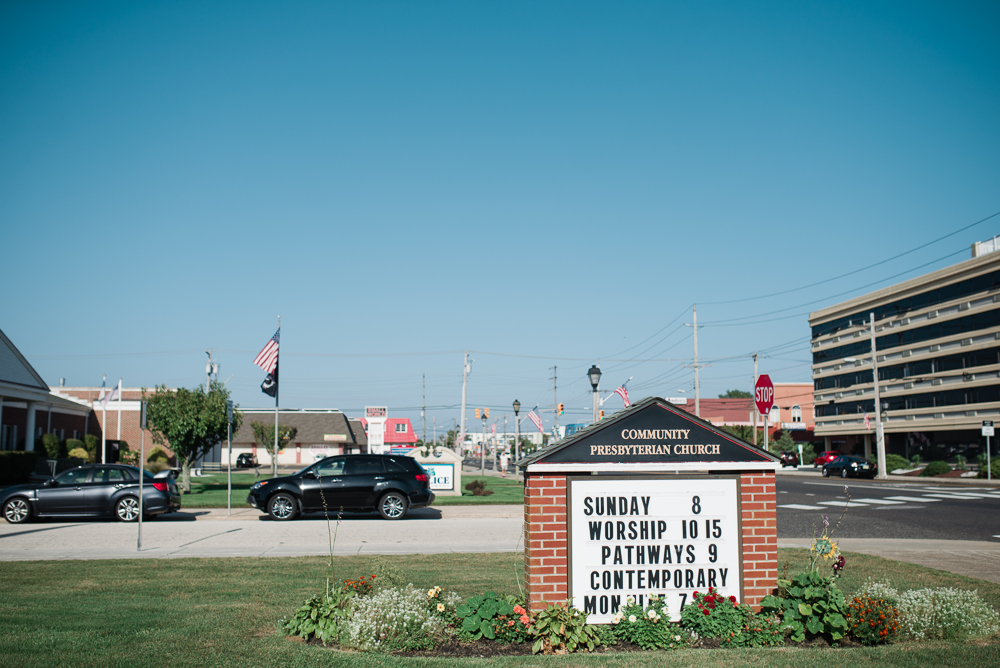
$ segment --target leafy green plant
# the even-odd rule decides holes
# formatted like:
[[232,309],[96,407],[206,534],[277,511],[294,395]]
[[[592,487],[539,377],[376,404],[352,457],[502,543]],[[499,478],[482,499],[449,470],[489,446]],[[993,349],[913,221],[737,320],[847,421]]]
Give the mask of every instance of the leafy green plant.
[[362,576],[357,579],[353,579],[343,580],[341,584],[341,589],[345,592],[351,591],[357,596],[363,596],[371,594],[374,589],[374,582],[377,575],[373,575],[369,578]]
[[780,645],[784,643],[784,631],[782,627],[782,620],[775,614],[756,614],[751,612],[741,628],[738,632],[731,632],[730,636],[721,638],[722,646],[733,647],[763,647]]
[[928,464],[921,473],[921,476],[939,476],[948,473],[953,469],[944,461],[933,461]]
[[915,454],[910,457],[910,461],[913,466],[919,466],[922,462],[922,458],[920,454]]
[[325,593],[310,598],[293,614],[292,618],[284,622],[281,627],[287,635],[298,636],[307,640],[314,637],[326,644],[338,644],[346,624],[352,617],[352,602],[355,592],[335,589],[329,590]]
[[95,434],[84,434],[84,446],[89,454],[89,462],[96,462],[97,458],[100,440]]
[[791,633],[791,640],[798,642],[804,641],[807,635],[814,636],[826,634],[834,641],[842,639],[847,634],[846,606],[843,594],[834,583],[835,577],[823,578],[816,570],[796,575],[790,580],[778,580],[779,596],[769,595],[761,601],[761,613],[766,614],[781,614],[783,622],[782,628]]
[[626,605],[613,615],[612,622],[615,636],[624,641],[636,644],[645,649],[677,649],[687,645],[690,638],[690,632],[671,623],[665,599],[651,594],[646,610],[636,604],[635,599],[631,596],[626,599]]
[[708,593],[694,592],[692,599],[681,611],[681,626],[696,634],[701,638],[728,638],[739,632],[752,613],[750,606],[739,606],[734,596],[726,597],[718,593],[716,589],[710,587]]
[[531,621],[527,613],[514,596],[500,596],[493,592],[486,592],[481,595],[471,597],[457,607],[455,613],[460,621],[459,625],[460,637],[477,640],[483,638],[507,643],[524,641],[527,637],[527,631]]
[[87,460],[85,444],[82,440],[76,439],[70,439],[66,439],[65,444],[65,448],[67,452],[67,456],[74,457],[68,453],[76,449],[82,449],[85,453],[82,458]]
[[587,615],[572,606],[570,601],[553,604],[535,614],[528,632],[536,640],[532,648],[533,653],[556,654],[572,653],[579,650],[592,651],[600,645],[600,634],[595,628],[586,623]]
[[955,468],[963,471],[966,470],[967,464],[967,458],[963,455],[957,455],[955,459],[956,459],[956,466]]
[[910,469],[910,463],[902,456],[895,454],[885,454],[885,464],[886,472],[889,473],[898,469]]
[[848,606],[848,624],[851,635],[861,643],[871,645],[893,642],[898,636],[900,628],[900,616],[896,607],[884,599],[863,595],[854,597]]

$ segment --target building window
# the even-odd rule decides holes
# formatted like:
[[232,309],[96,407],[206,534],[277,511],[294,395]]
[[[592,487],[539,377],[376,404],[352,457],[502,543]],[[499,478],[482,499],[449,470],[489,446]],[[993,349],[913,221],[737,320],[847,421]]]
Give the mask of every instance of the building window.
[[800,405],[793,405],[791,411],[791,421],[797,423],[802,421],[802,411]]
[[780,409],[777,405],[773,405],[771,411],[769,415],[769,422],[773,425],[780,424]]
[[407,431],[407,424],[405,423],[398,423],[395,425],[395,429],[396,433],[406,433]]

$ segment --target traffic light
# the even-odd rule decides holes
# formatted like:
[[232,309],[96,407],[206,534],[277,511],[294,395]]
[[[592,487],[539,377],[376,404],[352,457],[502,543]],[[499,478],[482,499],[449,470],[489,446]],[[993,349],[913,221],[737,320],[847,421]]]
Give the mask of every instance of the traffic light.
[[558,406],[558,414],[562,415],[563,413],[564,415],[564,405],[563,403],[559,403]]
[[599,419],[602,420],[603,420],[605,416],[605,412],[603,409],[599,411]]
[[489,418],[490,414],[490,409],[488,408],[484,408],[484,416],[487,420]]
[[475,408],[474,411],[475,418],[478,419],[480,418],[480,412],[479,408]]

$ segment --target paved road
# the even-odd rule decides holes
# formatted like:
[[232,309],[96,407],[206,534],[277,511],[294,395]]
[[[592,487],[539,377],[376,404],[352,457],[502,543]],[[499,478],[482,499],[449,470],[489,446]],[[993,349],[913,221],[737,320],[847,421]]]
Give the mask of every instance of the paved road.
[[960,485],[926,482],[887,482],[851,479],[847,480],[780,476],[777,482],[778,538],[811,537],[825,514],[834,523],[844,514],[837,536],[844,538],[921,539],[1000,542],[1000,487],[971,484]]
[[462,552],[494,552],[519,550],[524,509],[520,506],[459,506],[412,510],[406,520],[392,522],[368,515],[347,515],[339,524],[335,518],[329,524],[321,515],[290,522],[277,522],[255,510],[238,510],[229,518],[224,510],[199,509],[167,515],[143,524],[142,551],[137,551],[137,525],[104,520],[77,522],[48,521],[21,525],[0,524],[0,560],[40,560],[63,559],[213,557],[246,556],[292,556],[329,554],[331,533],[336,532],[334,554],[396,554]]

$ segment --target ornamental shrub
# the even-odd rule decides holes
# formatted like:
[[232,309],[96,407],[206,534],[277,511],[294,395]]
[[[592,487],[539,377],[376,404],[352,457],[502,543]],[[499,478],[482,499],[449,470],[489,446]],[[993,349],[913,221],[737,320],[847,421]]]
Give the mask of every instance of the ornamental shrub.
[[283,620],[281,628],[287,635],[300,637],[306,640],[315,637],[325,644],[338,644],[346,624],[351,618],[353,610],[352,606],[354,593],[335,589],[308,599],[294,614],[290,620]]
[[1000,631],[1000,614],[979,597],[977,592],[943,587],[908,591],[899,596],[899,608],[902,619],[902,629],[905,634],[916,639],[964,639],[990,636]]
[[42,436],[41,440],[44,451],[48,458],[53,459],[57,459],[65,456],[64,444],[60,442],[59,438],[55,434],[47,433]]
[[147,464],[144,468],[148,471],[154,475],[162,471],[166,470],[170,468],[168,464],[164,462],[158,461],[154,461]]
[[160,462],[167,463],[169,459],[165,451],[158,447],[155,447],[150,453],[147,458],[147,463]]
[[465,489],[471,491],[474,496],[485,496],[492,495],[494,491],[486,488],[486,483],[482,480],[475,480],[465,485]]
[[357,579],[342,580],[341,586],[342,592],[350,592],[359,597],[371,594],[374,588],[374,581],[377,577],[373,574],[369,580],[364,575]]
[[862,595],[854,597],[848,607],[848,625],[850,634],[861,643],[871,645],[883,643],[891,643],[898,637],[900,629],[900,616],[896,607],[884,599]]
[[[989,473],[995,478],[1000,478],[1000,473],[998,473],[998,467],[1000,467],[1000,457],[993,457],[990,463],[991,468]],[[985,455],[980,463],[978,477],[979,478],[986,478],[988,474]]]
[[68,458],[74,458],[81,459],[87,462],[89,455],[85,449],[80,447],[72,449],[68,453]]
[[890,473],[895,470],[900,469],[910,469],[910,463],[902,456],[895,454],[885,454],[886,473]]
[[[71,452],[76,449],[81,449],[86,453],[85,443],[81,440],[77,439],[66,439],[65,446],[67,453]],[[87,458],[86,454],[82,458],[86,460]],[[68,454],[69,457],[73,457],[74,455]]]
[[755,647],[776,646],[784,643],[784,632],[781,619],[778,615],[751,614],[739,632],[733,633],[727,638],[722,638],[722,645],[730,647]]
[[439,588],[420,590],[410,584],[403,588],[387,588],[377,593],[356,599],[352,618],[346,625],[341,637],[341,645],[363,650],[393,651],[427,649],[433,647],[436,641],[443,638],[446,629],[455,619],[455,608],[462,598],[451,592],[444,592]]
[[84,437],[84,446],[89,454],[89,461],[93,463],[99,459],[99,450],[100,440],[95,434],[86,434]]
[[921,473],[921,476],[939,476],[948,473],[953,469],[944,461],[933,461],[928,464]]
[[696,634],[700,638],[727,638],[740,631],[752,612],[751,607],[738,605],[734,596],[724,597],[714,588],[710,587],[708,593],[694,592],[692,599],[681,611],[681,626]]
[[485,592],[484,594],[467,599],[455,609],[455,613],[459,621],[459,638],[469,640],[476,640],[484,638],[505,643],[524,642],[527,638],[531,620],[521,601],[512,596],[500,596],[493,592]]
[[630,596],[626,600],[626,605],[613,616],[612,621],[614,633],[618,639],[635,644],[645,649],[678,649],[689,644],[691,635],[689,631],[671,623],[666,601],[666,599],[650,594],[648,607],[644,609],[636,603],[634,598]]

